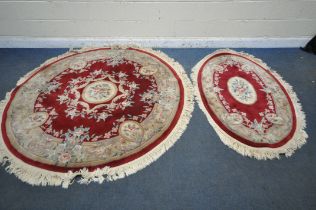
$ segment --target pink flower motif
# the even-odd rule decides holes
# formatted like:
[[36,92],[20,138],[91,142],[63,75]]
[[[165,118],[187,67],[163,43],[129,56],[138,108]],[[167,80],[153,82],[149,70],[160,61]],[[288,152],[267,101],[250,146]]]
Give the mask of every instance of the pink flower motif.
[[58,158],[58,161],[62,163],[66,163],[71,159],[71,155],[69,153],[65,152],[65,153],[60,154]]
[[105,133],[103,137],[103,138],[107,139],[111,137],[111,133],[109,132],[107,133]]

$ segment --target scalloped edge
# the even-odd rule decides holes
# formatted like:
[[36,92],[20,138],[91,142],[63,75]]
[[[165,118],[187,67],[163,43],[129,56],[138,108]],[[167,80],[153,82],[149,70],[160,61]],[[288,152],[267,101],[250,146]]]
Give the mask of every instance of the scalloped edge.
[[[306,124],[305,118],[305,114],[302,109],[302,107],[296,94],[293,90],[292,86],[285,81],[283,79],[277,72],[272,70],[268,65],[261,60],[247,53],[243,52],[237,52],[233,50],[229,49],[221,49],[213,52],[205,57],[196,64],[192,69],[191,76],[191,80],[193,81],[195,100],[197,101],[200,108],[206,116],[209,122],[219,136],[222,142],[230,148],[242,155],[255,158],[259,160],[280,159],[280,155],[283,154],[287,157],[291,156],[294,152],[305,144],[308,137],[307,133],[305,132]],[[233,138],[220,128],[214,121],[206,109],[201,98],[198,87],[197,82],[198,72],[200,71],[201,67],[206,61],[206,60],[215,55],[224,52],[232,53],[241,55],[252,60],[256,62],[266,69],[270,71],[277,80],[279,80],[289,95],[293,103],[297,119],[297,127],[293,136],[286,144],[280,147],[276,148],[258,148],[249,146],[238,141]]]
[[[18,80],[17,85],[18,87],[20,85],[40,69],[53,62],[70,55],[90,50],[108,47],[114,49],[122,49],[131,48],[143,50],[153,54],[165,61],[171,66],[179,76],[182,81],[184,88],[184,105],[183,110],[179,119],[173,130],[165,140],[144,155],[134,160],[122,165],[114,167],[103,167],[90,172],[85,168],[75,172],[70,171],[66,173],[56,172],[43,169],[30,165],[15,157],[7,148],[3,140],[1,128],[0,141],[0,162],[2,165],[6,165],[6,171],[11,174],[13,174],[21,180],[31,185],[52,186],[60,186],[66,188],[75,181],[75,177],[80,176],[79,180],[77,182],[81,184],[87,184],[91,182],[97,182],[101,184],[105,181],[113,181],[133,174],[149,165],[160,157],[164,153],[175,144],[185,130],[191,118],[194,107],[193,87],[191,82],[185,72],[182,66],[163,52],[147,48],[143,48],[133,45],[116,45],[112,46],[92,47],[87,47],[76,50],[71,49],[67,52],[59,56],[49,59],[39,66]],[[0,124],[1,124],[3,112],[10,98],[12,90],[7,93],[5,99],[0,102]]]

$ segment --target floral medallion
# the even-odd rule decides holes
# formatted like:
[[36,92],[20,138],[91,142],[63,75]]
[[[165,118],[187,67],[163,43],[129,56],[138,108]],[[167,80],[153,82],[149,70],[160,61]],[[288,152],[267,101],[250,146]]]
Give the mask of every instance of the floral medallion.
[[97,81],[92,83],[88,85],[83,89],[82,96],[83,100],[84,100],[89,103],[94,104],[104,103],[108,101],[109,101],[115,97],[118,91],[117,86],[113,83],[114,82],[101,80],[102,81]]
[[229,93],[234,97],[234,99],[243,104],[245,104],[249,105],[255,103],[257,99],[257,95],[255,90],[253,86],[246,80],[241,77],[235,76],[236,77],[232,77],[227,81],[227,85]]
[[291,87],[276,73],[270,70],[262,61],[244,53],[240,53],[230,50],[219,50],[207,56],[197,64],[193,71],[192,77],[195,83],[196,95],[200,106],[207,116],[209,121],[225,144],[234,149],[241,154],[259,159],[266,159],[279,158],[280,154],[290,155],[306,141],[307,136],[304,130],[305,124],[304,116],[297,98]]
[[85,183],[92,181],[114,180],[135,172],[149,164],[156,159],[179,138],[189,120],[190,113],[193,108],[191,93],[192,87],[181,66],[163,54],[149,49],[127,48],[108,48],[85,49],[74,52],[70,52],[49,61],[26,76],[20,84],[9,94],[7,99],[3,101],[1,131],[3,140],[1,148],[6,154],[11,163],[12,171],[22,167],[25,172],[16,174],[21,179],[33,184],[68,185],[74,177],[78,175],[82,177],[80,182]]

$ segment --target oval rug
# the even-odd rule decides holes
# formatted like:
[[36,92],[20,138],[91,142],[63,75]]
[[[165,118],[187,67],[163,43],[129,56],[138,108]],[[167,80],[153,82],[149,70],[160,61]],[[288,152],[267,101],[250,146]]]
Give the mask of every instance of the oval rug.
[[181,65],[177,63],[161,52],[133,47],[115,47],[111,48],[94,48],[71,51],[47,61],[42,65],[25,76],[18,82],[17,87],[7,94],[6,99],[1,102],[1,135],[0,144],[1,160],[7,163],[7,171],[14,174],[22,180],[33,185],[61,185],[66,188],[79,175],[78,183],[100,182],[122,178],[143,168],[155,160],[174,144],[183,132],[189,121],[193,109],[192,86]]
[[296,95],[293,91],[290,85],[285,82],[277,73],[273,71],[264,63],[260,60],[250,55],[229,50],[218,50],[202,59],[194,68],[191,76],[195,85],[195,94],[200,107],[219,136],[223,143],[244,156],[254,157],[258,159],[268,159],[279,158],[281,154],[288,156],[292,155],[295,150],[303,145],[306,141],[307,135],[304,130],[305,126],[305,116],[299,103]]

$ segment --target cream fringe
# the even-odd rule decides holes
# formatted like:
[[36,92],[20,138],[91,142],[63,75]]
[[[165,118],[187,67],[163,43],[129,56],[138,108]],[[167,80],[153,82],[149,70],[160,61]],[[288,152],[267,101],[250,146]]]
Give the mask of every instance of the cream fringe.
[[[244,156],[253,157],[260,160],[274,159],[275,158],[279,159],[281,154],[285,154],[286,158],[292,155],[296,149],[300,148],[304,144],[305,144],[308,137],[307,133],[304,130],[306,126],[305,117],[302,107],[296,94],[293,90],[291,85],[284,81],[280,75],[274,71],[269,68],[262,60],[258,59],[253,56],[243,52],[239,52],[239,53],[229,49],[222,49],[214,52],[210,54],[197,63],[195,67],[192,69],[191,78],[193,82],[196,101],[198,102],[200,108],[205,114],[209,122],[217,133],[224,144],[231,148],[239,153]],[[226,52],[236,53],[240,54],[253,60],[260,64],[265,68],[271,71],[271,72],[281,83],[284,87],[288,93],[294,105],[295,110],[297,119],[297,127],[295,132],[292,138],[284,145],[280,147],[276,148],[261,148],[251,147],[236,140],[230,136],[219,127],[213,120],[204,106],[198,89],[197,80],[198,73],[201,67],[206,60],[216,54]]]
[[[74,182],[75,177],[79,177],[78,183],[87,184],[91,182],[95,182],[102,183],[104,180],[111,181],[125,177],[134,173],[146,167],[156,160],[171,147],[180,137],[186,128],[191,116],[194,106],[193,88],[191,83],[182,66],[164,53],[150,49],[146,49],[135,46],[112,46],[111,49],[124,49],[131,47],[149,52],[159,57],[164,60],[173,67],[181,79],[183,83],[185,95],[183,110],[179,119],[171,134],[167,138],[154,148],[144,155],[128,163],[115,167],[106,167],[90,172],[85,168],[75,172],[59,173],[35,167],[24,162],[14,156],[7,148],[2,138],[2,131],[0,135],[0,163],[6,166],[6,171],[16,176],[23,181],[32,185],[40,185],[44,186],[49,185],[54,186],[58,186],[62,185],[63,188],[68,188],[68,186]],[[18,81],[16,85],[20,85],[27,79],[42,67],[47,65],[50,63],[67,56],[96,48],[84,48],[77,50],[72,50],[60,56],[48,60],[39,67],[30,72]],[[11,92],[6,94],[5,99],[0,102],[0,116],[2,116],[5,107],[10,97]],[[0,125],[2,119],[0,119]]]

